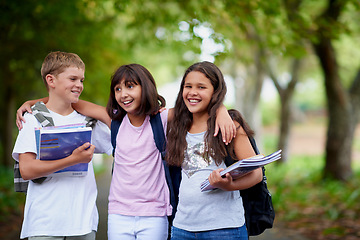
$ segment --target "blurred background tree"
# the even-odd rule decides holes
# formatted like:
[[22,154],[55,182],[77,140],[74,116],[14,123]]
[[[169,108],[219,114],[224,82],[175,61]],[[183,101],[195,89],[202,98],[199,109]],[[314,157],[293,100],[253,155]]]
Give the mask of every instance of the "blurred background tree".
[[[297,200],[305,199],[299,205],[306,204],[308,198],[321,199],[316,208],[319,217],[326,201],[331,221],[342,217],[342,211],[358,221],[358,201],[360,193],[356,176],[352,179],[354,167],[353,150],[360,151],[359,139],[354,139],[354,133],[359,124],[360,112],[360,49],[358,45],[360,38],[360,4],[358,0],[276,0],[272,1],[248,0],[76,0],[69,1],[52,0],[0,0],[0,109],[2,113],[0,120],[0,218],[17,207],[16,195],[12,195],[12,181],[11,170],[13,163],[11,153],[18,130],[15,125],[15,111],[25,100],[41,98],[47,95],[41,79],[40,70],[43,59],[51,51],[76,52],[86,63],[85,88],[81,98],[105,106],[108,98],[110,78],[115,69],[121,65],[134,62],[146,66],[154,76],[161,92],[167,99],[169,108],[178,90],[179,82],[186,68],[195,62],[206,60],[216,63],[223,72],[228,83],[228,95],[235,95],[234,99],[226,103],[228,107],[240,110],[255,131],[258,144],[262,151],[283,150],[282,164],[270,166],[273,179],[277,181],[274,198],[277,209],[289,215],[297,208]],[[293,126],[309,114],[318,113],[327,126],[323,155],[309,159],[291,155],[291,140]],[[308,189],[325,189],[321,196],[306,192],[301,196],[297,195],[303,192],[294,190],[294,196],[286,198],[290,190],[286,184],[298,177],[301,182],[293,185],[301,189],[304,185],[302,179],[316,182],[306,183]],[[278,132],[271,137],[277,142],[269,147],[263,129],[265,124],[275,125]],[[295,169],[287,179],[284,169],[291,168],[286,163],[290,160],[300,162],[301,170]],[[340,181],[335,184],[322,185],[313,171],[321,172],[321,180],[332,178]],[[327,197],[329,193],[336,197],[343,192],[342,200]],[[355,208],[355,213],[347,214],[347,207]],[[307,165],[314,163],[316,168],[312,169]],[[263,98],[264,95],[276,96],[271,98]]]
[[[349,61],[349,54],[354,55],[358,50],[343,51],[359,39],[358,12],[360,3],[356,0],[338,1],[333,0],[321,1],[299,0],[254,1],[248,0],[238,1],[202,0],[196,1],[154,0],[150,1],[134,0],[99,0],[53,1],[38,0],[20,1],[1,0],[0,4],[1,70],[1,100],[0,107],[4,117],[0,119],[1,165],[12,166],[11,151],[16,133],[14,118],[16,108],[27,99],[39,98],[46,95],[40,76],[41,62],[48,52],[58,50],[76,52],[86,63],[86,80],[83,98],[102,105],[106,104],[110,77],[115,68],[125,63],[136,62],[144,65],[153,73],[159,85],[178,80],[187,66],[197,61],[208,60],[215,62],[234,83],[236,100],[233,106],[241,111],[256,131],[260,146],[262,136],[260,98],[265,79],[272,80],[278,92],[279,106],[278,116],[273,115],[279,122],[278,147],[284,150],[283,161],[288,160],[289,139],[295,111],[313,103],[299,103],[297,96],[297,85],[324,80],[324,100],[328,114],[328,132],[325,151],[326,164],[323,175],[346,181],[351,175],[351,155],[355,129],[359,120],[360,75],[356,61]],[[323,91],[319,86],[318,91]]]

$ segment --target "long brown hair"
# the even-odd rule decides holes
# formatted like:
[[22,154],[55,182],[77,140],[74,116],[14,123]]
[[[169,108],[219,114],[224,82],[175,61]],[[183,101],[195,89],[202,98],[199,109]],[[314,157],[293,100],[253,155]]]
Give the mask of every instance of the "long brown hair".
[[106,109],[108,114],[112,120],[121,120],[125,116],[127,112],[119,105],[115,97],[115,86],[119,84],[121,81],[125,81],[125,83],[133,83],[137,85],[139,84],[142,88],[141,104],[136,114],[142,115],[143,114],[148,115],[156,113],[161,107],[165,107],[166,103],[165,99],[160,95],[158,94],[155,81],[152,75],[146,68],[141,65],[137,64],[127,64],[129,65],[124,65],[118,68],[112,76],[110,90],[110,94]]
[[174,118],[168,123],[167,136],[168,141],[167,148],[167,160],[169,164],[179,166],[182,164],[184,157],[184,151],[187,146],[186,139],[186,135],[191,126],[193,120],[191,112],[188,109],[185,104],[182,96],[186,77],[191,72],[196,71],[204,74],[210,81],[214,89],[214,91],[207,109],[209,116],[207,123],[207,130],[205,134],[205,139],[206,149],[210,149],[205,153],[206,157],[211,156],[216,162],[220,163],[227,154],[225,145],[222,141],[222,137],[220,132],[216,137],[213,137],[215,129],[216,111],[221,106],[226,94],[226,86],[223,75],[217,66],[210,62],[203,62],[195,63],[186,70],[181,83],[179,92],[176,101],[174,109]]
[[[205,138],[205,144],[209,150],[206,154],[215,160],[217,164],[220,164],[228,154],[234,159],[236,159],[233,141],[227,146],[223,143],[221,133],[214,137],[216,114],[217,109],[220,107],[225,97],[226,91],[226,85],[222,74],[218,67],[212,63],[208,62],[201,62],[191,65],[186,71],[183,77],[178,95],[176,101],[174,109],[174,116],[172,120],[168,122],[167,135],[168,142],[167,147],[167,162],[171,165],[181,166],[184,158],[184,150],[187,148],[186,135],[192,124],[192,114],[187,108],[182,97],[185,79],[190,72],[195,71],[203,73],[210,81],[214,88],[214,92],[208,107],[209,118],[207,122],[208,128],[204,138]],[[239,111],[231,109],[229,113],[232,119],[240,124],[247,136],[252,137],[254,133],[242,116]]]

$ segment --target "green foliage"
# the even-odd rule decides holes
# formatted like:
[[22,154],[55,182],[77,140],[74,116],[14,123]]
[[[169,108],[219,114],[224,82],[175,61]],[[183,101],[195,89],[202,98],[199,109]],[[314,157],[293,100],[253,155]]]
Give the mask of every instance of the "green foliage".
[[10,214],[22,214],[22,210],[25,200],[25,194],[21,193],[18,193],[14,192],[13,175],[13,169],[11,168],[1,167],[0,165],[0,222],[6,220]]
[[[360,215],[360,209],[359,205],[360,197],[360,190],[358,185],[360,178],[360,168],[358,163],[355,169],[355,174],[351,180],[347,182],[342,182],[334,180],[323,180],[322,175],[324,160],[324,156],[292,156],[288,163],[280,164],[271,164],[266,167],[266,173],[268,180],[268,186],[272,194],[273,201],[278,221],[288,224],[296,228],[300,227],[307,228],[309,232],[314,230],[314,223],[319,224],[316,229],[322,229],[322,235],[336,235],[343,236],[352,232],[353,230],[351,226],[347,226],[345,222],[349,222],[357,221]],[[340,238],[331,238],[334,239],[342,239]]]

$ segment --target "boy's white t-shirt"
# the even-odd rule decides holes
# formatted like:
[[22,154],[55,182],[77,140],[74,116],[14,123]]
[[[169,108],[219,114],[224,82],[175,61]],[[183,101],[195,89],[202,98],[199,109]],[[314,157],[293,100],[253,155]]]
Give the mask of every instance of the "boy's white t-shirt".
[[[32,236],[72,236],[88,234],[92,231],[97,231],[98,219],[98,213],[96,205],[97,191],[92,161],[88,164],[88,172],[86,176],[78,177],[66,177],[62,176],[47,178],[43,183],[39,184],[29,181],[24,212],[24,218],[20,238],[24,238]],[[26,123],[23,124],[23,128],[19,133],[14,147],[12,156],[17,162],[19,159],[19,154],[29,152],[36,153],[36,145],[34,127],[40,127],[39,123],[33,115],[29,114],[25,114]],[[110,136],[110,129],[103,123],[98,121],[92,132],[92,143],[96,148],[95,153],[106,153],[110,155],[112,151]],[[75,111],[65,117],[54,112],[50,111],[52,117],[55,125],[64,125],[84,122],[85,117]]]

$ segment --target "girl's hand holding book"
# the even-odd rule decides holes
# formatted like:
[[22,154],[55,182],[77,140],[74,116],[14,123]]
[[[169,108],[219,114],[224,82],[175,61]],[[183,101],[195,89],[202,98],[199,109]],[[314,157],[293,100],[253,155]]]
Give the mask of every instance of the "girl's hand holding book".
[[230,174],[228,173],[224,176],[222,177],[219,173],[225,169],[220,168],[213,171],[208,178],[210,183],[213,187],[221,189],[227,191],[233,191],[233,180]]

